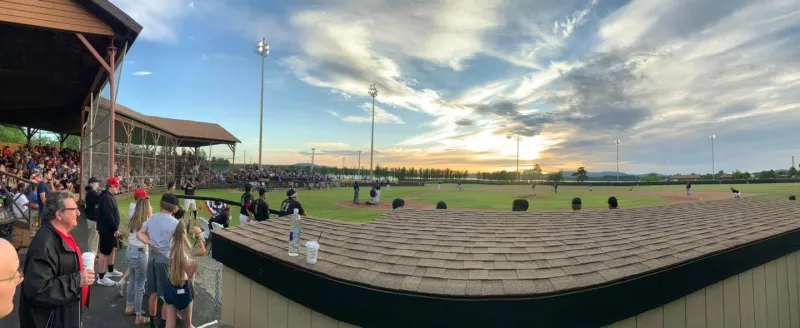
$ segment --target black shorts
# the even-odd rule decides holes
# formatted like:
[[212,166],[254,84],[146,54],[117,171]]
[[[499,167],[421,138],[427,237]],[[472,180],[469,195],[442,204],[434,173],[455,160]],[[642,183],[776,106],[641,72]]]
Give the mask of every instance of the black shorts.
[[100,254],[108,256],[112,253],[114,248],[117,248],[117,238],[115,238],[113,233],[110,233],[98,231],[99,234],[98,251]]

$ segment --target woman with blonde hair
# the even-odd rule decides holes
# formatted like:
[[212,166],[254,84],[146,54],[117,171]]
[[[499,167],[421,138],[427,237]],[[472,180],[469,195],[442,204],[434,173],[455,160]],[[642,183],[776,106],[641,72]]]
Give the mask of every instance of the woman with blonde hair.
[[126,254],[129,265],[129,277],[130,281],[127,283],[126,298],[126,307],[124,313],[127,315],[136,315],[135,325],[149,325],[149,318],[146,313],[142,310],[142,304],[145,291],[145,285],[147,274],[146,270],[148,261],[149,251],[148,246],[136,238],[136,232],[140,230],[144,224],[152,215],[152,208],[148,198],[141,197],[137,199],[134,212],[130,219],[129,228],[130,235],[128,239],[129,244]]
[[193,276],[197,269],[197,263],[190,257],[205,255],[206,251],[201,229],[197,227],[193,228],[194,235],[199,243],[199,248],[192,254],[191,249],[192,247],[187,235],[186,220],[179,220],[172,237],[168,266],[168,281],[164,295],[164,305],[163,310],[166,316],[166,328],[174,328],[176,325],[177,317],[180,316],[186,328],[192,328],[192,303],[194,295],[194,287],[192,281]]

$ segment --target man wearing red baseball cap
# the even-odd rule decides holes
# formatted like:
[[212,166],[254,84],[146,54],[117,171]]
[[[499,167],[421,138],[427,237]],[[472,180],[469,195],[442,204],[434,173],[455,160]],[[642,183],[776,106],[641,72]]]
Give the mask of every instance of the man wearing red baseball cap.
[[97,229],[100,237],[98,246],[99,256],[98,278],[97,283],[106,286],[113,286],[117,284],[109,277],[121,277],[123,274],[114,268],[117,239],[121,234],[119,230],[120,224],[120,218],[118,205],[114,195],[119,193],[121,185],[117,177],[109,177],[106,184],[106,189],[101,192],[98,209]]

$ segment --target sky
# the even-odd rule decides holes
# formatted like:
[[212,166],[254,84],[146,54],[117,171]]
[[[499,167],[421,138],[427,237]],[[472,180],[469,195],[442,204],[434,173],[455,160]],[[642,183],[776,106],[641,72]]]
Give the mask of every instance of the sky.
[[[546,171],[573,170],[582,165],[590,172],[615,171],[618,153],[620,172],[705,173],[715,170],[758,170],[791,167],[793,156],[800,156],[800,0],[407,0],[267,1],[245,0],[111,0],[145,28],[126,58],[118,102],[143,114],[218,123],[241,140],[234,160],[257,163],[262,59],[256,52],[256,41],[265,36],[271,51],[264,61],[264,99],[263,164],[291,164],[311,161],[311,148],[315,148],[315,164],[337,166],[358,166],[369,167],[372,103],[367,87],[375,83],[374,163],[384,166],[446,167],[474,172],[516,168],[518,148],[520,169],[530,169],[536,162]],[[212,147],[213,156],[232,157],[227,146]]]

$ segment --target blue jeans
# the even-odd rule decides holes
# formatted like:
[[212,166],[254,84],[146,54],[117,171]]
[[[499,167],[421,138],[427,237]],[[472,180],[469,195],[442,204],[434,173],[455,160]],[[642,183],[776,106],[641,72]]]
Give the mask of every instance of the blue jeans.
[[135,313],[145,313],[142,309],[143,298],[145,291],[145,287],[147,272],[148,253],[146,248],[140,248],[130,245],[129,246],[126,253],[129,267],[129,281],[126,288],[126,303],[129,305],[134,305]]

